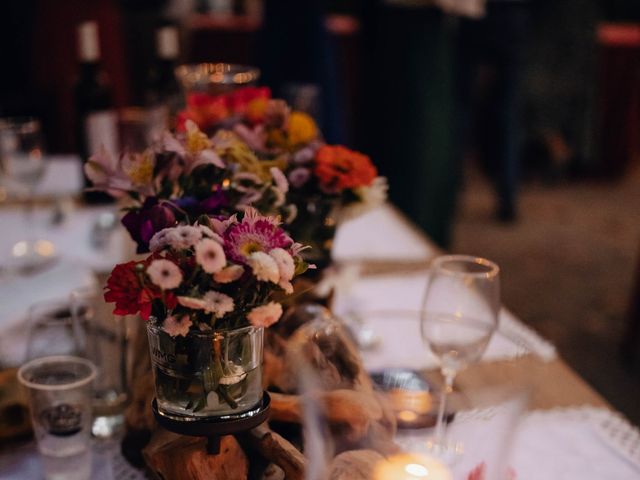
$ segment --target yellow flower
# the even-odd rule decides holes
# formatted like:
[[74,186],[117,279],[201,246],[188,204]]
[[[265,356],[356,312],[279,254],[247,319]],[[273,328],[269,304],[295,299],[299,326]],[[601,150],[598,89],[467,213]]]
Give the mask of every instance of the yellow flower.
[[147,150],[144,152],[132,155],[130,159],[123,165],[123,169],[134,185],[147,185],[152,182],[155,163],[154,157],[151,151]]
[[198,126],[192,121],[188,120],[185,125],[186,127],[186,148],[189,153],[195,154],[212,146],[211,142],[205,133],[199,130]]
[[288,128],[288,139],[291,146],[307,143],[317,138],[318,132],[318,128],[313,118],[304,112],[294,111],[289,115]]

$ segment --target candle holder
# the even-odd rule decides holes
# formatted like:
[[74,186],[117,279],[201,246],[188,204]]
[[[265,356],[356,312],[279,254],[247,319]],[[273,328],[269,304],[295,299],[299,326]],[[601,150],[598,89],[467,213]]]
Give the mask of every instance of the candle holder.
[[243,412],[211,417],[190,417],[166,414],[158,410],[156,398],[151,402],[154,415],[159,425],[169,431],[183,435],[207,438],[207,454],[216,455],[220,452],[220,437],[243,432],[256,427],[267,420],[270,408],[270,395],[265,391],[261,400],[255,407]]

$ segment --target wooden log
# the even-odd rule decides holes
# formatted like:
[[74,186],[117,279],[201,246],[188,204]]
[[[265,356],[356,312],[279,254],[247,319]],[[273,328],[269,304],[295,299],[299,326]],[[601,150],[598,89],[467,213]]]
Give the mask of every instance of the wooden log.
[[306,463],[304,455],[282,436],[270,430],[266,424],[264,424],[251,430],[247,437],[252,444],[260,453],[264,457],[282,469],[287,480],[303,480],[304,476]]
[[354,450],[341,453],[334,458],[330,466],[329,471],[328,480],[371,480],[374,468],[377,463],[385,459],[378,451],[368,450]]
[[[390,440],[395,432],[395,423],[387,410],[374,394],[352,390],[341,389],[330,391],[317,391],[310,394],[309,401],[316,402],[331,430],[349,444],[355,444],[368,438],[372,432],[381,441]],[[302,423],[304,418],[303,399],[300,395],[290,395],[275,393],[271,393],[271,420],[296,423]],[[377,425],[376,429],[371,430],[373,425]]]
[[226,436],[221,439],[220,451],[219,455],[209,455],[206,450],[206,439],[198,437],[190,437],[178,435],[158,427],[150,443],[144,448],[143,452],[146,463],[158,480],[184,480],[205,479],[228,480],[247,480],[249,467],[248,459],[238,441],[232,436]]

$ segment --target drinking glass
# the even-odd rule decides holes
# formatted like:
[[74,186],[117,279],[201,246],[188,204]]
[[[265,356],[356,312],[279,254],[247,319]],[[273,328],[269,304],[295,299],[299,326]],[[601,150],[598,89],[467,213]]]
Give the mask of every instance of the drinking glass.
[[486,259],[463,255],[448,255],[436,258],[432,264],[421,316],[421,331],[423,340],[439,362],[441,372],[445,380],[445,387],[442,391],[434,437],[430,444],[430,448],[435,455],[447,455],[457,448],[455,444],[444,442],[444,416],[448,394],[452,392],[454,379],[458,372],[480,359],[497,327],[500,304],[499,269],[496,264]]
[[26,361],[54,355],[71,355],[78,356],[82,354],[82,327],[74,322],[69,302],[65,300],[39,302],[33,305],[28,311],[28,320],[29,330],[26,351]]
[[3,180],[11,186],[20,188],[25,194],[25,231],[29,232],[26,238],[14,244],[11,250],[11,267],[15,268],[20,271],[32,271],[48,265],[54,259],[55,249],[50,241],[35,238],[34,232],[33,209],[34,211],[33,194],[35,189],[41,180],[45,170],[45,162],[43,156],[43,145],[40,122],[32,118],[9,118],[0,120],[0,169]]
[[28,391],[32,422],[39,452],[40,452],[46,480],[89,480],[91,473],[91,458],[90,439],[92,382],[96,374],[95,366],[86,359],[70,356],[52,356],[35,359],[22,366],[18,372],[18,380]]
[[112,314],[113,306],[105,302],[101,291],[96,286],[74,290],[71,294],[71,311],[76,328],[82,329],[79,336],[81,356],[86,357],[96,366],[97,372],[94,389],[93,405],[94,417],[92,432],[95,437],[106,439],[115,437],[122,432],[124,424],[124,409],[127,399],[127,333],[125,317]]

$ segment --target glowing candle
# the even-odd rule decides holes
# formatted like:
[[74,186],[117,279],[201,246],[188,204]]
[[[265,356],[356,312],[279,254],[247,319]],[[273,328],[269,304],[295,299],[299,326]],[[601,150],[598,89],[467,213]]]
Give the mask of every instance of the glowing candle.
[[453,480],[452,472],[441,462],[434,458],[416,454],[409,454],[403,453],[389,457],[385,460],[378,463],[374,468],[373,480]]

